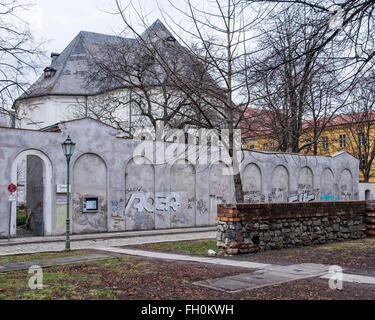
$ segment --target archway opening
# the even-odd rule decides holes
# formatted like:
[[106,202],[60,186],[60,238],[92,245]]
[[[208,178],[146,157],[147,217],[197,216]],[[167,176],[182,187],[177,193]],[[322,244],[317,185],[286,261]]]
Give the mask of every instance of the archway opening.
[[50,160],[40,150],[25,150],[18,155],[13,162],[11,170],[11,179],[17,186],[16,201],[12,204],[11,217],[11,235],[18,237],[42,236],[51,234],[51,190],[52,168]]
[[365,200],[371,200],[370,197],[371,199],[371,194],[370,190],[365,190]]

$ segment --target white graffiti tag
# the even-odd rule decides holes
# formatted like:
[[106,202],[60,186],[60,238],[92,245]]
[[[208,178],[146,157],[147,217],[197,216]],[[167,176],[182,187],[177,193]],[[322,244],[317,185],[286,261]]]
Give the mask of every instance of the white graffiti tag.
[[161,211],[168,211],[171,209],[176,212],[181,205],[181,201],[183,193],[181,192],[170,192],[144,193],[141,192],[137,193],[133,193],[130,198],[124,210],[124,214],[126,215],[132,207],[138,211],[138,213],[145,211],[152,213],[156,210]]

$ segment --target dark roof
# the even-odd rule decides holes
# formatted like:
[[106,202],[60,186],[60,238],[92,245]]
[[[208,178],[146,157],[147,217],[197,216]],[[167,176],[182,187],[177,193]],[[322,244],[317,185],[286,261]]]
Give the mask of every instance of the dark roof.
[[[136,54],[131,48],[140,47],[139,39],[134,39],[83,31],[81,31],[61,53],[61,55],[55,56],[49,68],[56,71],[52,77],[45,77],[44,73],[33,85],[15,101],[36,97],[51,95],[68,95],[89,96],[120,88],[127,86],[114,81],[108,81],[105,88],[98,83],[90,83],[89,78],[93,68],[93,61],[98,57],[107,56],[114,61],[115,50],[111,51],[107,49],[113,45],[113,47],[122,48],[122,54],[127,53],[127,48],[133,52],[133,60],[144,56]],[[165,40],[176,47],[182,48],[177,42],[165,26],[158,19],[140,36],[147,41],[151,41],[157,37]],[[183,48],[185,57],[180,59],[185,63],[192,60],[187,60],[185,56],[190,56],[187,50]],[[169,50],[168,59],[172,53],[176,56],[177,50],[173,51]],[[179,53],[183,52],[180,49]]]
[[90,57],[89,52],[95,52],[105,45],[113,43],[128,42],[134,41],[134,39],[129,39],[108,35],[90,32],[81,31],[62,52],[58,57],[56,57],[49,67],[56,70],[56,74],[52,77],[46,79],[43,73],[38,80],[24,93],[16,100],[46,95],[93,95],[98,93],[94,87],[89,88],[86,84],[86,77],[90,64]]

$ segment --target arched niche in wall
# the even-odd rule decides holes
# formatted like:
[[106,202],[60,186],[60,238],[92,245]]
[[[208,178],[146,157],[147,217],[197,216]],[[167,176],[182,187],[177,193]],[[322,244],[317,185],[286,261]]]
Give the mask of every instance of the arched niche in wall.
[[126,205],[124,214],[125,216],[125,230],[138,230],[155,229],[155,170],[153,164],[146,157],[135,157],[128,162],[125,171],[125,203]]
[[104,232],[108,230],[107,221],[108,221],[107,190],[107,167],[105,162],[99,155],[92,153],[85,153],[78,158],[75,162],[73,168],[72,195],[72,229],[74,233],[85,233]]
[[279,166],[276,166],[272,173],[271,186],[271,192],[268,197],[268,201],[271,202],[286,202],[288,201],[289,189],[289,173],[286,167],[282,165],[277,165]]
[[337,201],[339,200],[339,196],[335,187],[334,182],[334,176],[332,170],[329,168],[325,168],[322,173],[320,180],[320,195],[319,200],[322,201]]
[[299,172],[298,181],[298,193],[312,191],[313,187],[313,173],[311,169],[309,167],[305,166],[306,167],[301,168]]
[[171,227],[187,227],[194,226],[196,221],[196,171],[194,166],[190,163],[186,161],[181,160],[171,166],[170,181],[170,193],[168,196],[171,202],[170,209],[170,223]]
[[353,177],[351,171],[348,169],[344,169],[341,174],[340,177],[340,200],[352,200],[353,198]]
[[229,173],[229,168],[224,162],[220,162],[211,165],[209,176],[209,197],[210,201],[209,206],[209,218],[208,220],[210,225],[216,224],[217,218],[217,205],[223,203],[227,203],[231,202],[231,182],[232,176],[224,174],[224,171]]
[[244,195],[244,201],[247,203],[252,203],[263,202],[266,200],[262,194],[262,176],[260,168],[254,163],[248,164],[243,172],[243,179],[242,179]]

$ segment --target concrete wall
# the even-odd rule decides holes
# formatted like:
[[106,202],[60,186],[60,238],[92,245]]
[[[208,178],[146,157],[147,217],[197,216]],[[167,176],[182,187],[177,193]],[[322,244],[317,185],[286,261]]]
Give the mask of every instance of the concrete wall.
[[375,183],[359,183],[359,200],[375,200]]
[[9,114],[1,111],[0,109],[0,126],[5,127],[10,127],[11,120]]
[[[112,232],[117,231],[214,225],[216,221],[216,208],[218,203],[234,203],[234,185],[232,177],[223,174],[224,163],[218,162],[211,164],[192,164],[182,160],[174,164],[156,163],[154,153],[144,155],[146,160],[142,165],[138,164],[133,152],[143,144],[155,145],[155,143],[117,138],[117,130],[88,118],[59,124],[61,132],[45,132],[29,130],[0,128],[0,236],[7,236],[8,196],[6,185],[17,180],[17,164],[28,155],[38,156],[43,161],[43,203],[44,235],[64,234],[66,206],[66,193],[57,187],[66,184],[66,161],[61,149],[61,144],[69,134],[77,146],[71,161],[71,171],[72,191],[71,232],[76,233],[83,233],[105,231]],[[283,202],[358,199],[358,160],[346,153],[325,157],[253,151],[245,151],[238,157],[243,159],[241,166],[243,185],[247,202]],[[82,213],[82,198],[86,196],[99,197],[99,207],[97,212]],[[16,234],[15,218],[16,204],[12,205],[12,235]]]

